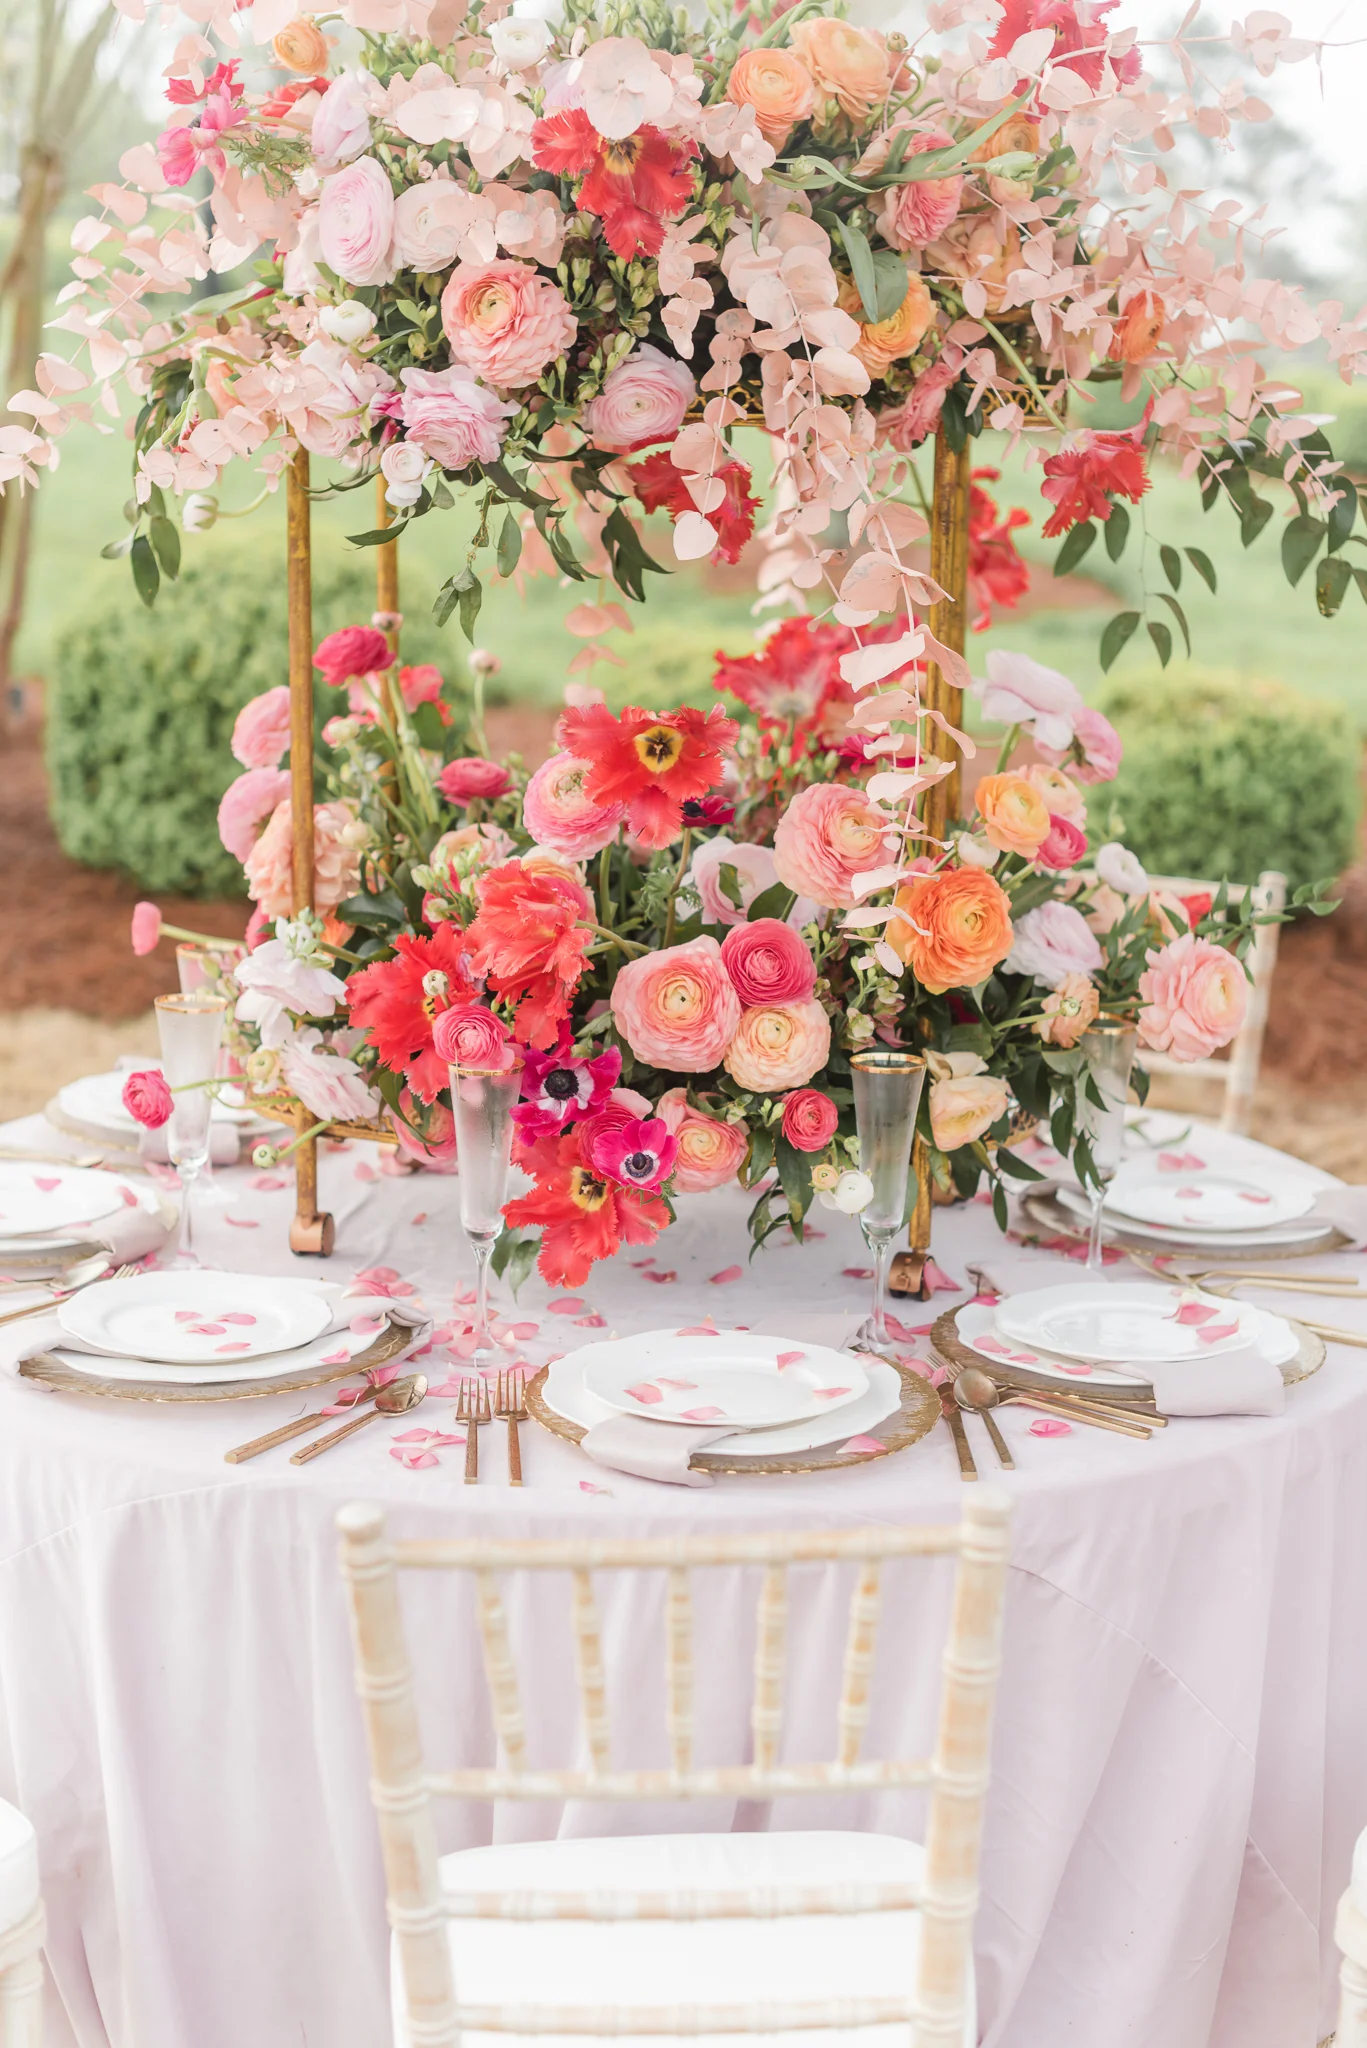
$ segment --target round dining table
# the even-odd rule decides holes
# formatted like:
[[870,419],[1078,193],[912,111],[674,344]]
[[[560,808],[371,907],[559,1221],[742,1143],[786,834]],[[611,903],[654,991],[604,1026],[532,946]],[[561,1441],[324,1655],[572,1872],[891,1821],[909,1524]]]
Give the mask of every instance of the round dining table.
[[[287,1248],[293,1180],[246,1164],[215,1171],[196,1216],[201,1256],[228,1271],[369,1280],[429,1309],[438,1333],[421,1366],[440,1393],[299,1467],[287,1447],[235,1466],[224,1451],[329,1398],[330,1389],[225,1403],[155,1405],[53,1390],[18,1375],[16,1325],[0,1355],[0,1789],[36,1826],[48,1920],[48,2048],[382,2048],[389,2038],[385,1899],[334,1526],[343,1503],[376,1500],[397,1536],[626,1536],[953,1520],[964,1484],[945,1422],[899,1452],[800,1476],[725,1476],[697,1489],[629,1476],[527,1422],[521,1489],[509,1485],[500,1424],[483,1430],[479,1484],[467,1486],[454,1397],[473,1270],[451,1177],[399,1170],[385,1153],[356,1141],[322,1151],[321,1193],[338,1226],[330,1260],[295,1260]],[[1367,1350],[1330,1343],[1321,1369],[1289,1389],[1283,1415],[1175,1419],[1146,1442],[1085,1427],[1037,1435],[1028,1409],[998,1411],[1017,1469],[1000,1473],[980,1422],[966,1421],[981,1476],[1011,1496],[1011,1560],[975,1945],[981,2041],[996,2048],[1314,2048],[1334,2025],[1334,1909],[1367,1806]],[[516,1300],[496,1285],[510,1359],[536,1365],[592,1338],[695,1323],[853,1330],[867,1306],[869,1258],[852,1219],[817,1207],[804,1242],[785,1235],[751,1257],[742,1193],[681,1198],[678,1221],[651,1247],[625,1250],[572,1291],[529,1277]],[[752,1805],[445,1808],[442,1847],[556,1834],[849,1826],[915,1833],[919,1794]],[[493,1762],[494,1738],[469,1595],[445,1574],[421,1574],[403,1591],[425,1743],[433,1767]],[[885,1605],[866,1753],[923,1754],[930,1745],[948,1588],[944,1562],[910,1564]],[[661,1590],[647,1574],[604,1601],[615,1759],[637,1767],[665,1760]],[[565,1592],[548,1580],[511,1611],[532,1757],[573,1763],[580,1745]],[[803,1567],[785,1700],[785,1757],[830,1755],[845,1616],[830,1567]],[[753,1645],[751,1594],[719,1573],[713,1612],[699,1593],[699,1757],[744,1761]],[[989,1205],[978,1200],[934,1213],[935,1299],[895,1304],[903,1356],[931,1373],[930,1323],[976,1291],[975,1269],[1003,1247]],[[1258,1304],[1367,1332],[1363,1302],[1259,1292]],[[0,1129],[4,1147],[89,1151],[33,1117]],[[1262,1146],[1198,1126],[1207,1160],[1277,1162]],[[1060,1250],[1012,1249],[1047,1277],[1079,1271]],[[1367,1258],[1341,1251],[1300,1263],[1359,1279]],[[1180,1127],[1155,1113],[1132,1143],[1160,1143]]]

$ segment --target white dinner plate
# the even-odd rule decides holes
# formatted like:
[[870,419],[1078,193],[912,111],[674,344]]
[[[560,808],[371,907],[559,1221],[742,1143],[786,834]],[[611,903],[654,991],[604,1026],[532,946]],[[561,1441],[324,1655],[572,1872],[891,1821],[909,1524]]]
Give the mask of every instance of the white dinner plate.
[[92,1223],[114,1213],[124,1204],[123,1185],[115,1176],[97,1170],[24,1162],[0,1162],[0,1238],[16,1245]]
[[328,1333],[283,1354],[271,1353],[246,1361],[190,1364],[176,1364],[136,1357],[117,1357],[54,1347],[52,1355],[71,1370],[102,1379],[195,1386],[294,1378],[321,1365],[342,1365],[375,1345],[376,1332],[357,1335],[345,1329]]
[[[1303,1246],[1309,1249],[1334,1234],[1334,1226],[1322,1218],[1311,1216],[1282,1225],[1260,1227],[1244,1231],[1207,1230],[1195,1226],[1152,1224],[1106,1210],[1106,1220],[1113,1228],[1155,1245],[1193,1246],[1210,1250],[1255,1251],[1260,1247]],[[1091,1199],[1081,1190],[1064,1184],[1057,1189],[1057,1198],[1061,1206],[1081,1222],[1090,1221]]]
[[222,1273],[205,1269],[178,1273],[151,1273],[93,1285],[58,1305],[60,1327],[92,1350],[113,1356],[172,1364],[237,1363],[271,1353],[293,1350],[319,1336],[331,1319],[331,1306],[315,1285],[298,1279],[270,1279],[255,1275]]
[[581,1351],[584,1387],[618,1412],[685,1426],[711,1424],[748,1429],[791,1423],[844,1406],[858,1398],[868,1387],[867,1371],[853,1355],[786,1338],[698,1327],[682,1330],[665,1330],[584,1346]]
[[[1012,1340],[998,1328],[996,1309],[990,1305],[968,1304],[958,1312],[954,1325],[960,1342],[980,1355],[989,1370],[1016,1367],[1059,1379],[1060,1384],[1129,1387],[1146,1383],[1143,1372],[1061,1357]],[[1279,1366],[1290,1362],[1298,1350],[1297,1339],[1286,1320],[1263,1310],[1254,1310],[1249,1336],[1269,1362]]]
[[[823,1414],[771,1428],[736,1433],[743,1436],[746,1455],[784,1455],[809,1450],[868,1431],[899,1409],[903,1385],[895,1369],[881,1361],[866,1359],[867,1388],[858,1398],[840,1406],[835,1427]],[[551,1365],[541,1393],[546,1405],[562,1418],[588,1429],[620,1412],[585,1388],[581,1363],[582,1350],[569,1353]],[[712,1439],[707,1448],[714,1452],[737,1439],[727,1436]]]
[[[102,1128],[121,1137],[136,1136],[142,1128],[122,1103],[122,1091],[128,1077],[128,1070],[89,1075],[67,1085],[58,1091],[57,1104],[67,1115],[85,1124]],[[226,1082],[222,1097],[213,1100],[211,1120],[240,1127],[260,1124],[263,1120],[243,1102],[241,1090]],[[160,1061],[150,1058],[140,1071],[160,1070]]]
[[1247,1345],[1255,1318],[1248,1305],[1203,1294],[1195,1288],[1167,1287],[1159,1283],[1117,1284],[1076,1282],[1020,1294],[1002,1301],[996,1308],[997,1330],[1014,1341],[1086,1362],[1141,1365],[1217,1355]]
[[1154,1158],[1123,1162],[1107,1191],[1103,1208],[1114,1216],[1172,1228],[1189,1227],[1238,1233],[1293,1222],[1311,1211],[1318,1188],[1296,1173],[1252,1164],[1237,1169],[1201,1163],[1198,1154],[1187,1152],[1160,1153]]

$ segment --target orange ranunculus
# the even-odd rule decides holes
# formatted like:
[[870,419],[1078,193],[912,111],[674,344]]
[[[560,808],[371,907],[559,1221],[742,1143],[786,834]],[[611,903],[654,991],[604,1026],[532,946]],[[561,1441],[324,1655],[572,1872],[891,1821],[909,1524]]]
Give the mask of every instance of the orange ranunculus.
[[1050,835],[1050,814],[1043,796],[1024,775],[1007,772],[984,777],[976,787],[976,803],[989,844],[1001,851],[1032,858]]
[[1148,291],[1142,291],[1131,298],[1116,325],[1109,353],[1109,360],[1130,363],[1146,361],[1152,356],[1163,334],[1167,310],[1161,297]]
[[275,60],[281,67],[307,77],[327,72],[331,45],[312,18],[300,16],[291,21],[273,37],[272,50]]
[[932,323],[934,309],[928,288],[919,273],[908,271],[906,294],[897,312],[881,322],[869,323],[860,318],[864,310],[858,288],[852,279],[842,281],[839,297],[840,307],[860,322],[860,334],[851,351],[875,379],[884,375],[892,362],[912,355]]
[[812,75],[791,50],[754,48],[740,55],[727,82],[726,97],[735,104],[753,106],[760,131],[775,148],[782,148],[794,126],[811,113],[815,98]]
[[[981,164],[1012,153],[1038,154],[1039,123],[1033,118],[1021,111],[1011,115],[993,135],[977,147],[969,159],[970,163]],[[985,183],[991,198],[1003,203],[1031,195],[1032,181],[1029,177],[1019,182],[1002,176],[990,176]]]
[[818,90],[837,101],[842,110],[853,119],[865,117],[886,100],[892,80],[886,43],[880,34],[839,19],[820,17],[800,21],[790,33],[794,51],[812,75]]
[[990,314],[1002,308],[1008,278],[1021,265],[1020,238],[1015,222],[1006,222],[1004,240],[998,232],[996,209],[986,212],[960,213],[923,252],[927,272],[942,273],[952,279],[982,282],[986,292],[986,309]]
[[894,915],[886,928],[887,941],[927,991],[938,994],[955,987],[973,987],[983,981],[1011,950],[1013,937],[1008,898],[998,882],[983,869],[964,867],[918,876],[897,890]]

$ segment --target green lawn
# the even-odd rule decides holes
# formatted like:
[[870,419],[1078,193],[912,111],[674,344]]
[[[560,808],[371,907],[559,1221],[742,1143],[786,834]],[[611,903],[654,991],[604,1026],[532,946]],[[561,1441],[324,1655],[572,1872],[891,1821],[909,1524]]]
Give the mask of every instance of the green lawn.
[[[1190,618],[1198,664],[1281,679],[1298,690],[1342,702],[1367,731],[1367,610],[1354,593],[1333,622],[1318,617],[1309,577],[1293,592],[1281,573],[1276,519],[1250,551],[1242,549],[1235,521],[1222,509],[1203,516],[1195,487],[1163,471],[1143,508],[1153,540],[1205,548],[1219,572],[1216,597],[1188,570],[1180,595]],[[63,441],[61,467],[40,486],[30,606],[19,648],[20,667],[42,674],[50,666],[55,638],[89,595],[111,582],[127,587],[129,608],[135,605],[125,562],[102,562],[98,549],[123,531],[120,508],[128,492],[128,443],[78,427]],[[638,631],[624,646],[629,670],[605,674],[615,695],[648,688],[657,700],[708,687],[710,651],[720,643],[737,652],[750,644],[757,625],[740,581],[720,590],[697,569],[649,580],[649,605],[631,608]],[[535,581],[523,596],[510,586],[489,592],[476,637],[502,656],[507,694],[558,702],[577,644],[560,624],[567,609],[594,588]],[[970,660],[995,645],[1015,646],[1068,673],[1090,695],[1099,680],[1098,641],[1110,610],[1135,603],[1140,590],[1137,522],[1126,557],[1114,568],[1098,543],[1081,572],[1114,593],[1113,600],[1080,609],[1042,609],[1023,620],[1006,613],[988,634],[972,638]],[[402,542],[403,603],[410,618],[426,613],[439,583],[461,562],[468,519],[462,509],[422,520]],[[209,534],[185,537],[187,559],[211,562],[219,549],[249,548],[261,558],[263,574],[283,573],[283,493],[248,519],[223,521]],[[368,491],[330,500],[315,509],[316,548],[323,554],[346,551],[345,535],[373,524]],[[1026,553],[1049,562],[1054,548],[1035,539],[1045,516],[1036,477],[1016,463],[997,488],[1002,499],[1027,506],[1035,523],[1022,534]],[[1141,633],[1122,657],[1115,673],[1154,663],[1153,648]],[[440,638],[451,666],[460,663],[465,645],[453,621]],[[223,496],[227,504],[247,502],[252,480],[230,474]],[[1000,460],[1000,452],[984,437],[981,460]],[[656,553],[671,560],[663,533]]]

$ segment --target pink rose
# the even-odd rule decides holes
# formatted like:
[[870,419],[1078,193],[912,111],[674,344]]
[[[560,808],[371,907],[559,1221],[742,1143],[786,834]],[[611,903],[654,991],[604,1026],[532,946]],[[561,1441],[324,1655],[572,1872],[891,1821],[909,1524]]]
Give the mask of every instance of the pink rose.
[[830,1049],[831,1031],[828,1016],[818,1001],[811,1000],[746,1009],[724,1058],[727,1070],[741,1087],[760,1093],[777,1093],[802,1086],[825,1065]]
[[891,827],[889,819],[872,805],[862,790],[839,784],[812,784],[795,795],[777,826],[774,839],[775,866],[780,880],[789,888],[827,908],[850,909],[858,902],[852,884],[858,875],[886,864],[889,857],[882,840]]
[[313,658],[314,666],[320,670],[329,687],[340,687],[352,678],[388,668],[393,657],[384,633],[370,627],[349,627],[330,633],[316,648]]
[[719,1064],[741,1020],[741,1005],[723,965],[720,947],[712,937],[703,938],[634,958],[619,971],[610,996],[614,1023],[636,1057],[671,1071],[705,1072]]
[[277,767],[290,743],[290,694],[287,686],[280,685],[250,700],[239,713],[235,722],[230,745],[234,756],[246,769],[272,769]]
[[657,442],[674,440],[697,390],[695,380],[686,366],[649,344],[641,344],[607,376],[601,391],[585,408],[584,425],[587,436],[597,447],[626,453]]
[[437,790],[450,801],[464,805],[476,799],[494,800],[508,789],[510,782],[509,772],[502,764],[477,756],[456,758],[445,765],[436,782]]
[[782,1119],[782,1134],[796,1150],[811,1153],[825,1149],[838,1128],[839,1114],[836,1106],[829,1096],[817,1089],[800,1088],[785,1098]]
[[[344,837],[357,825],[356,813],[344,802],[332,802],[314,806],[314,904],[324,916],[358,888],[360,866],[359,851]],[[249,894],[270,918],[289,917],[294,911],[292,814],[289,800],[279,802],[268,824],[244,860]]]
[[1145,1006],[1138,1015],[1139,1037],[1146,1046],[1185,1062],[1206,1057],[1232,1041],[1243,1023],[1247,1005],[1247,978],[1241,964],[1224,948],[1188,932],[1166,946],[1147,953],[1148,966],[1137,987]]
[[130,932],[132,949],[136,955],[145,956],[154,951],[160,939],[162,919],[158,906],[148,901],[140,901],[135,906],[132,914]]
[[[411,1130],[400,1115],[390,1114],[389,1121],[395,1135],[399,1152],[428,1171],[449,1175],[458,1172],[457,1143],[453,1113],[445,1104],[438,1102],[430,1106],[419,1103],[406,1088],[400,1092],[399,1105],[403,1113],[415,1122],[426,1122],[426,1136],[422,1139]],[[385,1287],[374,1287],[371,1291],[384,1293]],[[357,1274],[358,1282],[365,1276]]]
[[433,1044],[438,1057],[450,1066],[472,1071],[506,1071],[513,1063],[510,1028],[489,1010],[477,1005],[447,1007],[433,1022]]
[[579,328],[559,288],[530,265],[506,258],[484,264],[459,263],[449,278],[441,299],[442,324],[454,356],[487,383],[504,389],[524,387],[536,381],[549,365],[573,346]]
[[577,860],[589,858],[615,839],[626,814],[625,804],[597,805],[585,796],[583,784],[591,764],[566,753],[554,755],[532,775],[523,796],[523,825],[537,843]]
[[134,1072],[127,1077],[121,1092],[122,1105],[138,1123],[149,1129],[161,1128],[171,1117],[174,1105],[171,1091],[161,1071],[153,1069]]
[[220,839],[225,848],[239,861],[245,864],[263,825],[280,803],[290,796],[290,779],[288,771],[275,767],[255,767],[247,770],[229,785],[220,802],[217,821]]
[[743,1005],[747,1007],[806,1001],[813,994],[816,978],[815,963],[803,939],[790,926],[776,919],[763,918],[732,927],[722,943],[722,961]]
[[747,1125],[710,1117],[688,1104],[686,1090],[681,1087],[668,1090],[657,1105],[657,1114],[679,1140],[674,1170],[674,1191],[685,1194],[709,1192],[734,1180],[750,1148]]
[[324,181],[318,210],[317,229],[319,253],[336,275],[355,285],[380,285],[393,281],[396,271],[391,252],[394,222],[394,193],[388,176],[376,159],[366,155]]
[[410,439],[429,456],[448,470],[462,470],[474,461],[496,461],[506,429],[504,422],[518,410],[516,404],[502,401],[477,382],[469,367],[459,363],[440,373],[408,368],[401,373],[404,390],[402,419]]
[[[957,215],[963,184],[963,175],[956,173],[944,178],[889,186],[884,197],[879,223],[885,240],[898,250],[923,249],[945,230]],[[916,135],[906,147],[906,157],[953,146],[953,137],[939,130]]]
[[1043,868],[1057,872],[1074,866],[1086,853],[1088,841],[1085,832],[1073,821],[1057,813],[1050,813],[1050,834],[1039,847],[1035,856],[1036,863]]

